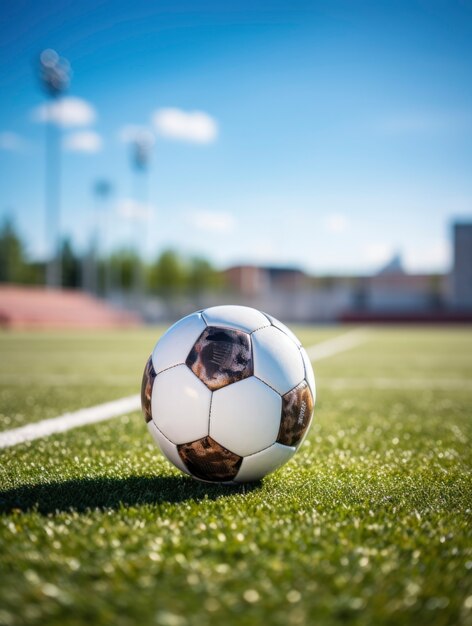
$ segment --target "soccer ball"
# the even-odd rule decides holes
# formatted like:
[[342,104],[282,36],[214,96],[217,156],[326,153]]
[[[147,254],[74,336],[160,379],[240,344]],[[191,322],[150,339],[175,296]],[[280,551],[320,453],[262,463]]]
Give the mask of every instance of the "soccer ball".
[[315,381],[312,367],[307,354],[294,334],[278,320],[253,308],[238,306],[215,306],[184,317],[170,328],[157,343],[145,367],[141,395],[143,412],[150,433],[166,458],[182,471],[199,480],[220,483],[240,483],[258,480],[287,462],[301,444],[310,426],[315,399]]

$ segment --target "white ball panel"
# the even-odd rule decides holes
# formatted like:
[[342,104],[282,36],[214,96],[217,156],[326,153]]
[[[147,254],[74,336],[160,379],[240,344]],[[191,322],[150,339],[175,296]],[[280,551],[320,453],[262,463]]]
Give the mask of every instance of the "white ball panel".
[[175,466],[182,471],[189,475],[190,474],[180,457],[176,446],[163,435],[156,426],[153,421],[152,421],[147,424],[148,430],[164,456]]
[[264,314],[268,317],[272,324],[274,326],[283,332],[293,340],[296,345],[300,348],[302,344],[294,333],[284,324],[277,319],[270,315]]
[[309,357],[304,348],[301,348],[300,352],[301,352],[305,370],[305,377],[313,396],[313,402],[315,405],[316,397],[316,389],[315,378],[313,368]]
[[269,446],[276,441],[280,425],[282,401],[280,395],[256,378],[250,377],[213,392],[210,421],[210,436],[221,445],[237,455],[244,456],[252,454]]
[[155,379],[152,391],[151,403],[153,420],[160,431],[172,442],[176,444],[187,443],[199,439],[208,435],[208,428],[211,396],[211,392],[193,373],[186,365],[179,365],[158,374]]
[[154,370],[158,373],[170,367],[180,364],[185,363],[187,357],[194,344],[206,327],[206,325],[200,313],[194,313],[180,320],[170,327],[157,343],[152,354],[152,358]]
[[305,370],[300,350],[286,334],[274,326],[270,326],[257,331],[252,335],[254,359],[254,375],[258,377],[283,395],[300,383],[305,378]]
[[294,447],[289,447],[275,442],[272,446],[255,454],[247,456],[243,460],[241,466],[234,480],[237,482],[248,482],[258,480],[267,474],[275,470],[284,464],[292,457],[296,450]]
[[209,308],[203,311],[202,315],[209,326],[232,328],[244,331],[250,333],[259,328],[270,325],[268,318],[258,310],[249,307],[232,305],[223,305]]

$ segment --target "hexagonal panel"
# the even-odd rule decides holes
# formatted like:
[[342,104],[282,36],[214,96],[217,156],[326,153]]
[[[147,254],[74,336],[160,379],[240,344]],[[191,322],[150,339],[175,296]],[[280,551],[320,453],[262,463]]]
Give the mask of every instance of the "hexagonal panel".
[[152,389],[156,373],[154,370],[152,362],[152,356],[150,356],[146,364],[143,374],[141,389],[141,404],[144,418],[147,423],[151,421],[152,417],[151,406],[151,399]]
[[208,435],[208,428],[211,398],[211,391],[183,364],[172,368],[158,374],[155,379],[152,392],[151,407],[153,420],[158,428],[172,443],[179,444],[196,440]]
[[177,446],[168,440],[158,429],[153,421],[148,422],[148,429],[155,442],[165,457],[180,470],[190,475],[190,473],[184,464],[178,453]]
[[282,401],[282,416],[277,442],[287,446],[296,446],[302,439],[310,424],[313,410],[313,401],[311,392],[305,380],[301,384],[283,396]]
[[246,332],[215,327],[207,327],[194,345],[186,360],[186,364],[203,383],[211,390],[216,390],[230,384],[249,377],[253,374],[252,348],[250,337]]
[[286,325],[281,322],[276,318],[266,313],[264,314],[270,319],[271,324],[283,332],[292,339],[299,349],[302,345],[297,337]]
[[280,425],[282,399],[280,395],[256,378],[251,377],[213,392],[210,420],[210,436],[231,451],[241,456],[252,454],[273,444],[276,440]]
[[270,325],[269,321],[264,314],[254,308],[242,306],[230,305],[224,305],[209,308],[203,311],[202,315],[209,326],[214,326],[223,327],[241,330],[250,333],[259,328]]
[[154,369],[158,374],[164,370],[179,364],[184,364],[187,357],[195,342],[204,330],[206,325],[200,313],[194,313],[180,320],[170,327],[157,343],[152,354],[152,358]]
[[303,360],[299,349],[285,333],[273,326],[257,330],[252,336],[254,365],[254,375],[283,395],[300,383],[305,378],[305,370]]
[[205,481],[216,482],[225,482],[233,480],[241,466],[242,458],[220,445],[210,437],[206,437],[196,441],[177,446],[180,457],[193,476]]
[[303,347],[300,351],[302,356],[305,372],[305,378],[310,388],[312,394],[313,402],[314,404],[316,401],[316,389],[315,378],[313,368],[309,357],[305,349]]
[[292,457],[295,452],[295,448],[286,446],[279,443],[274,443],[273,445],[259,452],[244,458],[239,471],[235,478],[235,482],[249,482],[259,480],[266,475],[274,471],[288,461]]

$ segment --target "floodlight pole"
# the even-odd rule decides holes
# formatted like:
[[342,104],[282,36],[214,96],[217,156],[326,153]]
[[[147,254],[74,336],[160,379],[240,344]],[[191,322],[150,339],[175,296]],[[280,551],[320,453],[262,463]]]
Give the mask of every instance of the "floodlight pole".
[[[151,155],[152,142],[147,134],[143,134],[135,137],[131,144],[132,152],[132,161],[135,172],[135,179],[136,185],[135,194],[136,200],[142,195],[143,203],[148,209],[149,196],[148,198],[148,183],[149,163]],[[134,270],[133,282],[136,299],[139,308],[141,308],[144,291],[144,277],[143,273],[142,260],[139,247],[139,241],[146,242],[148,226],[146,225],[143,238],[141,235],[141,228],[137,229],[137,254],[138,258]],[[139,193],[142,185],[143,194]],[[139,225],[139,219],[136,223]]]
[[69,85],[70,81],[70,66],[67,60],[61,57],[53,50],[47,49],[40,54],[39,63],[39,71],[41,84],[49,99],[46,120],[46,166],[45,189],[46,217],[45,221],[46,229],[46,239],[49,243],[49,257],[46,268],[46,285],[50,288],[57,288],[62,286],[62,268],[60,242],[60,191],[61,187],[60,180],[60,132],[58,126],[59,120],[53,120],[53,108]]
[[46,266],[46,284],[48,288],[54,288],[61,287],[62,283],[62,257],[60,245],[60,160],[59,133],[58,129],[52,121],[48,121],[46,125],[46,183],[45,190],[46,212],[46,235],[49,242],[49,259]]
[[94,282],[97,295],[100,291],[100,263],[101,253],[104,248],[104,290],[105,296],[109,297],[111,290],[111,259],[108,258],[109,251],[107,249],[109,243],[108,234],[108,213],[107,200],[112,191],[112,184],[107,180],[101,179],[96,181],[94,188],[94,193],[96,198],[95,209],[95,234],[93,254],[94,271],[95,275]]

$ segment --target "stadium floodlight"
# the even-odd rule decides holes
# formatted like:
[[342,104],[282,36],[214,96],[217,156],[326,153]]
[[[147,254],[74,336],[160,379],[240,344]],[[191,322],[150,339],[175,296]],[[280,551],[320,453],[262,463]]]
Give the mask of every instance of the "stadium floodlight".
[[154,135],[148,130],[143,128],[142,130],[137,131],[131,143],[132,155],[132,161],[134,166],[137,171],[145,172],[148,168],[152,150],[154,143]]
[[46,222],[47,238],[50,243],[49,258],[46,270],[46,286],[51,287],[60,287],[62,282],[62,273],[59,236],[60,210],[60,134],[57,123],[53,115],[53,105],[67,89],[70,83],[71,71],[69,62],[64,58],[59,56],[55,50],[47,49],[40,53],[39,62],[39,76],[42,87],[50,100],[46,124],[47,131],[46,142]]
[[60,57],[56,51],[51,49],[45,49],[40,55],[40,76],[43,87],[48,95],[54,98],[59,96],[69,87],[71,74],[71,70],[70,65],[67,59]]

